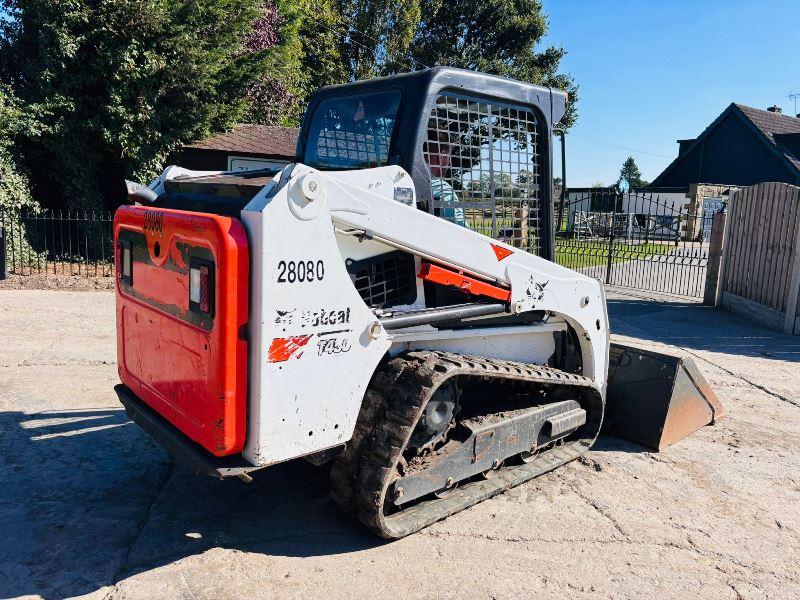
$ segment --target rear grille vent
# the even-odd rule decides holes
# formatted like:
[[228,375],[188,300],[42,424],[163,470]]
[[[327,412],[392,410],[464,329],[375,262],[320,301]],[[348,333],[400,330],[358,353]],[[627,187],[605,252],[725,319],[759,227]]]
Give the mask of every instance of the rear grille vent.
[[416,296],[416,271],[414,257],[400,250],[358,261],[346,260],[346,267],[357,290],[366,304],[372,308],[382,308],[414,303]]

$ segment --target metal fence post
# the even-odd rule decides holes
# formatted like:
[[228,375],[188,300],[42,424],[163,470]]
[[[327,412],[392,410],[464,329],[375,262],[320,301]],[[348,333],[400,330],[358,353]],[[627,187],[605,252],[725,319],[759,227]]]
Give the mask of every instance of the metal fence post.
[[724,272],[724,264],[723,259],[725,232],[727,221],[727,213],[715,213],[713,216],[708,258],[703,303],[710,306],[718,306],[721,299],[721,290]]
[[611,276],[613,253],[615,237],[615,232],[616,202],[616,198],[614,198],[614,202],[612,206],[612,211],[610,214],[610,219],[608,251],[605,282],[607,285],[611,284]]
[[515,247],[528,250],[529,246],[529,221],[530,221],[528,205],[523,203],[522,207],[514,211],[514,218],[512,238],[512,245]]
[[5,280],[7,277],[6,250],[6,230],[3,225],[0,229],[0,280]]

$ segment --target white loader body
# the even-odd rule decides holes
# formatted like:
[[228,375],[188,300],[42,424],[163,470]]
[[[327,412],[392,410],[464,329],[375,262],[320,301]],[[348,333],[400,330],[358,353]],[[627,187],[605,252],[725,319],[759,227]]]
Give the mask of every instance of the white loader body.
[[[554,354],[554,332],[566,330],[568,324],[578,333],[584,374],[604,390],[610,337],[601,282],[415,208],[417,194],[408,173],[396,166],[354,171],[321,172],[298,163],[286,168],[245,207],[241,214],[251,247],[251,316],[248,327],[250,353],[247,440],[242,456],[256,466],[263,466],[303,456],[346,443],[351,438],[367,387],[378,364],[387,355],[410,349],[439,350],[542,365]],[[387,331],[357,292],[344,263],[400,249],[415,256],[417,267],[424,259],[509,289],[511,312],[546,311],[546,317],[539,322],[512,326],[440,330],[430,325]],[[426,308],[422,283],[418,282],[414,304],[391,308],[393,315]]]

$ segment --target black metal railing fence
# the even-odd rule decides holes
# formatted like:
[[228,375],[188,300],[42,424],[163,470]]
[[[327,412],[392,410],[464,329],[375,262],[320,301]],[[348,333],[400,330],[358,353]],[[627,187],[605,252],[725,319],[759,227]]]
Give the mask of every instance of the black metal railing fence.
[[[634,193],[622,194],[615,190],[599,189],[567,201],[555,211],[556,261],[560,264],[601,279],[605,283],[702,298],[713,214],[682,199],[678,203],[652,194]],[[110,212],[88,211],[14,210],[0,209],[0,272],[19,275],[46,274],[93,277],[112,276],[114,271],[113,216]]]
[[661,196],[657,193],[629,192],[600,188],[557,201],[555,214],[556,246],[556,262],[602,280],[606,284],[684,296],[703,297],[713,216],[713,212],[698,205],[681,195],[678,199]]
[[16,275],[48,274],[93,277],[112,276],[114,268],[113,235],[113,214],[105,211],[67,211],[23,209],[0,209],[0,243],[5,243],[0,248],[5,260],[5,273]]

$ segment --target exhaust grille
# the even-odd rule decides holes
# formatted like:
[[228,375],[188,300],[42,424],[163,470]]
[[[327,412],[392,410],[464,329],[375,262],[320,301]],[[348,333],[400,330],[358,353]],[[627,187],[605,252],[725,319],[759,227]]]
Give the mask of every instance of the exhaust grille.
[[414,257],[400,250],[358,261],[346,260],[346,267],[357,290],[366,304],[372,308],[382,308],[414,303],[416,296],[416,270]]

